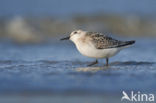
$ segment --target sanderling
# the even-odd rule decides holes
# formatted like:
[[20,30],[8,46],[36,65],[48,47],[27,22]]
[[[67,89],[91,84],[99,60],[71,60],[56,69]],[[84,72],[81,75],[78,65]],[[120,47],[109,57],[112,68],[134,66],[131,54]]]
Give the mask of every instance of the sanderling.
[[97,59],[102,58],[106,58],[106,66],[108,66],[108,62],[109,58],[113,56],[118,53],[118,52],[124,48],[129,46],[130,45],[134,44],[135,42],[134,40],[130,41],[120,41],[112,38],[106,35],[99,33],[95,32],[91,32],[80,30],[76,30],[72,32],[71,33],[69,37],[63,38],[60,40],[71,40],[76,46],[78,50],[82,55],[93,58],[97,58],[96,59],[96,61],[88,65],[89,66],[91,66],[98,63],[98,61]]

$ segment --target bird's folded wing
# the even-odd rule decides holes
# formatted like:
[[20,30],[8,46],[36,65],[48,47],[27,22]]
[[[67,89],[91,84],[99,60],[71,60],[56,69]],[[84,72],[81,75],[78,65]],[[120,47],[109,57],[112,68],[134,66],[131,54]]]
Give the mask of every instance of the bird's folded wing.
[[97,49],[103,49],[114,48],[119,47],[124,44],[124,42],[116,40],[108,36],[102,34],[96,33],[92,33],[90,32],[89,34],[93,43]]

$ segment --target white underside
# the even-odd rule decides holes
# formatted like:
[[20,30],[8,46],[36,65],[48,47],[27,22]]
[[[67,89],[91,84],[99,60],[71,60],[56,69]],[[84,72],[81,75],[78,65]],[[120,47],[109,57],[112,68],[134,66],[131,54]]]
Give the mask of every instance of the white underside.
[[119,52],[122,48],[116,48],[102,49],[96,49],[94,45],[93,47],[93,44],[84,44],[83,42],[83,44],[79,42],[80,43],[76,43],[76,46],[80,53],[85,56],[93,58],[108,58],[113,56]]

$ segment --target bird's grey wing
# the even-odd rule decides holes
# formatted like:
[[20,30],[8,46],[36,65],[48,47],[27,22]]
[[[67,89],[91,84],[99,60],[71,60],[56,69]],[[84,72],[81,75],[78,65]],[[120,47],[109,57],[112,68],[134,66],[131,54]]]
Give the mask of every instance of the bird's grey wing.
[[124,44],[124,42],[117,40],[114,39],[108,36],[101,34],[92,32],[88,32],[88,36],[89,34],[93,43],[97,49],[105,49],[118,47]]

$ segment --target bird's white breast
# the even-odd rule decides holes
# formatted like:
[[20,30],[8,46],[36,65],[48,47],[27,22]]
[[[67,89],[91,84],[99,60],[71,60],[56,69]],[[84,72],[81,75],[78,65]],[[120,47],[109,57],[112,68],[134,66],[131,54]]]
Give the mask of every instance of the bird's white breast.
[[90,42],[84,43],[80,41],[77,41],[75,44],[77,48],[82,55],[94,58],[105,58],[113,56],[121,50],[121,48],[115,48],[103,49],[99,49],[95,48],[94,44],[93,44]]

